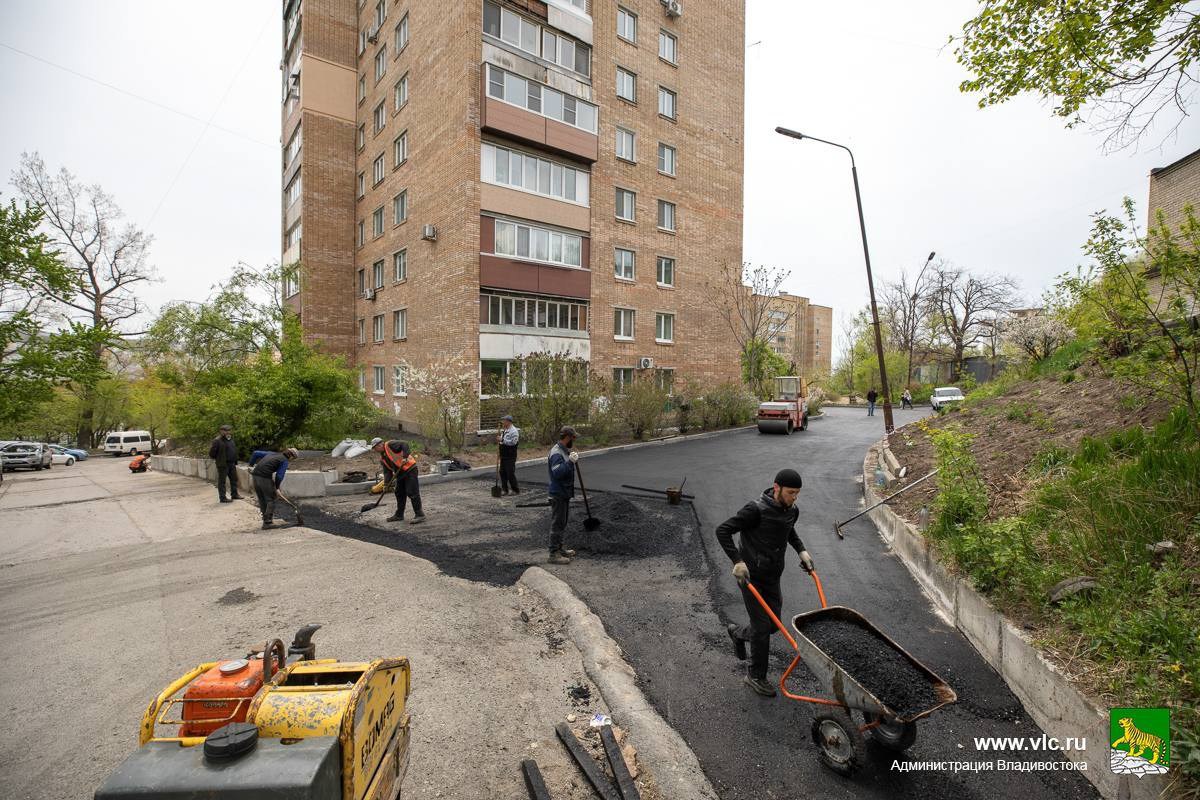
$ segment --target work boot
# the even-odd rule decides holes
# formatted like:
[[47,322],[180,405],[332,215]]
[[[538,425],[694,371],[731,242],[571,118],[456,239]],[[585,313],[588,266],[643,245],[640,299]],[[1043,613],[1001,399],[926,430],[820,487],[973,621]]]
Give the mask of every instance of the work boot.
[[273,520],[263,520],[261,528],[264,530],[273,528]]
[[231,500],[241,500],[242,496],[239,494],[231,494],[231,497],[230,495]]
[[517,495],[521,493],[519,488],[513,488],[512,490],[512,494]]
[[744,679],[745,684],[758,694],[764,697],[775,697],[777,693],[775,688],[764,678],[755,677],[748,675]]
[[746,661],[748,656],[745,640],[739,637],[737,633],[739,626],[731,622],[727,627],[727,632],[733,643],[736,657],[741,661]]
[[505,489],[506,490],[502,490],[501,495],[502,496],[507,496],[510,494],[509,490]]
[[420,524],[426,521],[426,518],[424,514],[419,514],[413,517],[409,522],[410,525],[415,525]]
[[571,563],[571,558],[562,551],[560,550],[551,552],[548,559],[548,563],[553,564],[565,565]]
[[391,522],[402,522],[404,519],[403,515],[396,513],[394,513],[385,520]]
[[219,503],[225,503],[232,502],[232,500],[224,497],[219,498]]

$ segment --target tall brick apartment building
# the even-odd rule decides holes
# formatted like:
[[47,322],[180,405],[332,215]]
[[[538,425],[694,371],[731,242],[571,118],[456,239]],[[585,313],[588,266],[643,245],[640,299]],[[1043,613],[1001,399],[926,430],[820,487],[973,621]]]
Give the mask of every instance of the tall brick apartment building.
[[713,381],[737,378],[737,351],[705,288],[722,264],[742,262],[744,3],[691,0],[476,0],[447,4],[414,0],[284,0],[282,262],[301,264],[299,280],[284,288],[308,338],[359,365],[363,388],[378,406],[405,421],[413,419],[407,370],[457,358],[478,366],[480,386],[521,390],[517,358],[533,352],[564,352],[587,360],[594,371],[624,384],[641,373],[667,384],[684,375]]
[[795,365],[796,372],[810,381],[824,379],[832,373],[832,307],[811,304],[809,298],[782,292],[770,301],[768,312],[772,320],[772,328],[769,333],[773,350]]

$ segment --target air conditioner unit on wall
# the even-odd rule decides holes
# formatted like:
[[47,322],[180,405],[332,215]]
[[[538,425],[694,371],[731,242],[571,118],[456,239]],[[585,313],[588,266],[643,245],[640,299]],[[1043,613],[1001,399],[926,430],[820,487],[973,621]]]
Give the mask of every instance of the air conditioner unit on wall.
[[379,31],[379,27],[376,25],[371,28],[368,33],[368,41],[373,44],[377,42]]
[[643,357],[638,360],[638,369],[644,370],[652,368],[654,364],[653,359],[649,357]]
[[427,224],[422,227],[422,239],[430,241],[436,241],[437,235],[437,231],[435,225]]
[[374,301],[376,297],[376,289],[372,288],[367,288],[364,293],[364,298],[371,301]]
[[661,0],[669,17],[678,17],[682,15],[682,8],[680,0]]

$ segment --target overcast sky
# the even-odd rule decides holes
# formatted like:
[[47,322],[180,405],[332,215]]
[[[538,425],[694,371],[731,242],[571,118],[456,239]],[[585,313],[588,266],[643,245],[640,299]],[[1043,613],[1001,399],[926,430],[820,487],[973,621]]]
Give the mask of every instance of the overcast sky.
[[[956,89],[963,76],[946,41],[978,7],[967,0],[920,4],[747,0],[745,259],[792,270],[786,289],[835,308],[835,320],[866,303],[866,287],[848,160],[842,151],[773,134],[776,124],[849,145],[856,151],[876,282],[919,268],[930,250],[969,269],[1012,274],[1031,303],[1058,275],[1080,263],[1092,211],[1117,208],[1127,194],[1144,210],[1149,169],[1175,161],[1200,144],[1200,124],[1193,119],[1159,149],[1161,137],[1149,137],[1140,150],[1104,155],[1099,137],[1085,130],[1069,131],[1032,97],[983,111]],[[7,180],[23,151],[39,151],[51,169],[66,165],[83,180],[104,186],[134,222],[155,236],[152,256],[162,280],[143,293],[153,307],[173,299],[200,299],[238,260],[260,265],[278,258],[279,190],[280,4],[275,0],[211,0],[202,4],[150,1],[8,0],[0,4],[0,197],[12,196]]]

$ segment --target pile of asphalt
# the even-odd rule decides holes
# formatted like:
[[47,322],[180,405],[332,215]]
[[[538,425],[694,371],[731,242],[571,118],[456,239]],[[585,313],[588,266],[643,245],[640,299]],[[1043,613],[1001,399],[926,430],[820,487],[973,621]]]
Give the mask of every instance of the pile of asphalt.
[[869,630],[850,621],[834,619],[818,619],[804,624],[799,628],[801,633],[831,658],[852,678],[882,703],[902,718],[927,710],[939,701],[928,677],[899,652]]

